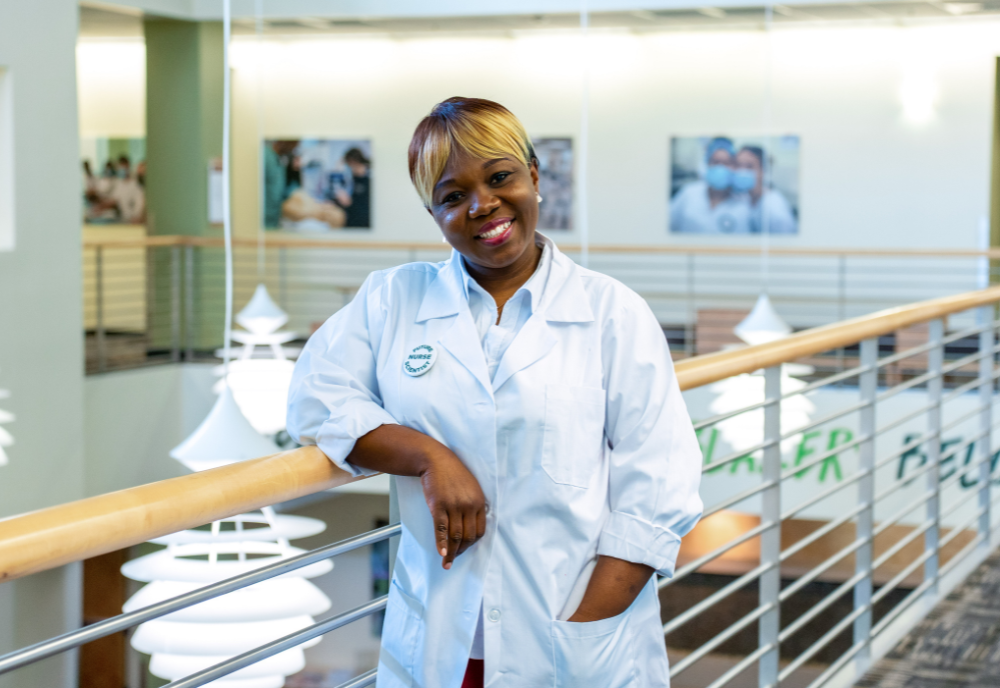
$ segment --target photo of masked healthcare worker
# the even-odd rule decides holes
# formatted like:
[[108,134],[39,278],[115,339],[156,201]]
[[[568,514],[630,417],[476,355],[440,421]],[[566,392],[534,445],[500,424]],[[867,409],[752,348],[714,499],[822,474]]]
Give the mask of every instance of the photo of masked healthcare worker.
[[670,210],[669,228],[671,232],[699,234],[799,234],[799,160],[800,140],[798,136],[762,137],[717,137],[675,137],[671,139]]

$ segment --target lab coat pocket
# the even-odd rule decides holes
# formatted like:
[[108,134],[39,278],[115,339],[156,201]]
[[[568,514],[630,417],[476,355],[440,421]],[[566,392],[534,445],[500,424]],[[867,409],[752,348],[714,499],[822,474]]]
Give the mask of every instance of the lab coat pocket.
[[423,638],[422,628],[424,615],[424,608],[417,600],[408,594],[393,580],[391,586],[384,619],[382,633],[380,663],[390,669],[392,673],[398,676],[413,677],[418,649],[417,645]]
[[553,620],[551,632],[552,637],[555,680],[555,688],[625,688],[631,684],[635,674],[629,625],[630,609],[617,616],[593,622],[579,623]]
[[604,444],[605,392],[598,388],[548,384],[546,388],[543,443],[541,464],[544,470],[555,483],[583,488],[588,486],[601,460]]

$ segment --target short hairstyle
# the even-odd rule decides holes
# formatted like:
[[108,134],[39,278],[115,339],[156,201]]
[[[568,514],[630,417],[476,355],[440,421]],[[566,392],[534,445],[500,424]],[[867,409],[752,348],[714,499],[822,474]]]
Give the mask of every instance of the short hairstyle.
[[486,160],[512,156],[528,166],[537,159],[526,131],[518,119],[505,107],[493,101],[475,98],[452,97],[434,106],[430,114],[418,124],[409,147],[408,158],[410,178],[426,207],[431,207],[434,187],[442,176],[452,153],[458,149],[474,157]]
[[764,151],[762,147],[750,145],[746,145],[741,148],[740,152],[745,151],[755,156],[759,163],[762,168],[764,167]]
[[362,164],[367,166],[370,165],[370,161],[358,147],[351,147],[344,155],[344,160],[349,163],[354,162],[352,163]]
[[735,146],[730,138],[721,136],[717,136],[707,144],[705,157],[706,161],[711,159],[712,155],[718,150],[721,149],[727,151],[732,156],[736,155]]

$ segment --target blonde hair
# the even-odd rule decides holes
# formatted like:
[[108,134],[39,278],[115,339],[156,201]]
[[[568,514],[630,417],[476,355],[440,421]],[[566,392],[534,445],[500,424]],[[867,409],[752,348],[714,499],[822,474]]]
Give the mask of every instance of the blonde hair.
[[512,156],[528,166],[536,159],[530,140],[522,124],[507,108],[493,101],[475,98],[452,97],[436,105],[428,116],[418,124],[409,147],[408,158],[410,178],[426,207],[431,207],[434,187],[441,178],[454,150],[461,150],[477,158],[488,160]]

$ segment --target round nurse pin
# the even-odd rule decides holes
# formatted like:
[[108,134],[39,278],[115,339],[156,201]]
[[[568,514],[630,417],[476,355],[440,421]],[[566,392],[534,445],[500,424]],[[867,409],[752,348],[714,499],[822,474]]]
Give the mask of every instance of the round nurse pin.
[[409,375],[415,377],[423,375],[434,365],[437,356],[437,352],[431,345],[423,344],[414,348],[403,364],[404,371]]

